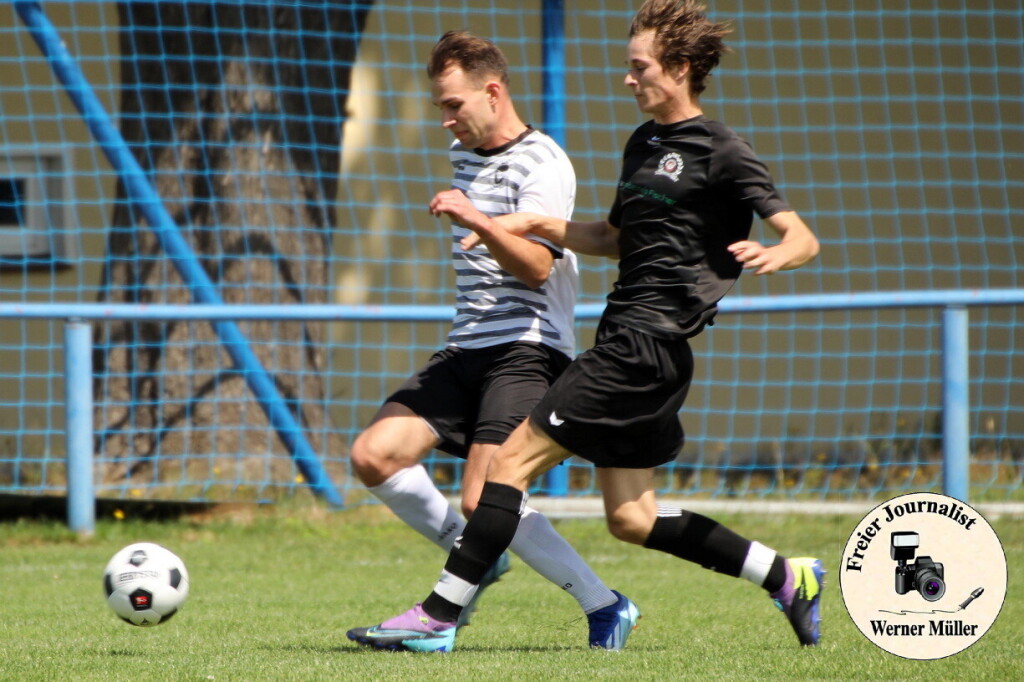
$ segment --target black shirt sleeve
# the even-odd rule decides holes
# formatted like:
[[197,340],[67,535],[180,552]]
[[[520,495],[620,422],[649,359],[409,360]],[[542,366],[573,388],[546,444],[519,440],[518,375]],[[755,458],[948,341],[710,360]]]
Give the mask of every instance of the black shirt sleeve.
[[776,188],[768,170],[764,163],[758,158],[749,144],[740,137],[732,137],[715,146],[717,154],[713,155],[710,170],[714,184],[718,185],[726,194],[727,198],[735,200],[746,205],[763,219],[780,212],[791,210]]
[[619,194],[616,191],[616,196],[607,218],[607,222],[614,227],[619,228],[621,219],[622,208]]

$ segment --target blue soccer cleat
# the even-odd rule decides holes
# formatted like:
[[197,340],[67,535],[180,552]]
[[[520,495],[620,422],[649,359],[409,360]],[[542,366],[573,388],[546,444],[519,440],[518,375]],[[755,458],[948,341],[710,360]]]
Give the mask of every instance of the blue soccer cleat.
[[449,652],[453,650],[457,628],[456,623],[437,621],[424,612],[420,603],[413,608],[398,616],[373,627],[352,629],[347,632],[347,638],[360,644],[384,650],[395,651],[430,652]]
[[485,589],[499,580],[503,574],[510,570],[510,558],[508,553],[505,551],[484,575],[480,583],[476,592],[469,603],[463,608],[457,623],[457,627],[460,628],[470,624],[470,619],[477,607],[479,599]]
[[787,581],[792,577],[792,590],[779,590],[788,596],[773,595],[774,603],[787,617],[801,644],[805,646],[816,646],[820,640],[820,599],[824,586],[824,577],[826,572],[821,561],[814,558],[795,558],[787,560]]
[[598,648],[608,650],[619,650],[623,649],[630,634],[637,626],[637,622],[641,615],[637,606],[629,599],[616,591],[611,591],[617,598],[617,602],[586,615],[589,626],[589,643],[592,648]]

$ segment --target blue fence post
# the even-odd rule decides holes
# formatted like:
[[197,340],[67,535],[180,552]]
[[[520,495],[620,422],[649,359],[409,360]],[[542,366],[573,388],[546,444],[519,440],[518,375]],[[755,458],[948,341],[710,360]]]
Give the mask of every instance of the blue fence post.
[[566,98],[565,38],[564,33],[564,0],[544,0],[542,16],[542,48],[543,54],[542,79],[543,124],[545,133],[552,137],[559,145],[564,147],[566,143],[566,127],[565,120]]
[[[565,86],[566,74],[565,67],[564,4],[563,0],[543,0],[542,21],[543,78],[543,130],[561,146],[565,147]],[[564,464],[551,469],[546,476],[546,492],[553,496],[567,496],[569,488],[568,466]]]
[[95,528],[95,495],[93,467],[92,329],[90,323],[79,319],[70,319],[65,324],[64,335],[65,416],[66,432],[67,522],[71,531],[84,535],[91,535]]
[[969,492],[969,374],[968,370],[969,358],[968,309],[963,306],[949,306],[944,309],[942,330],[943,388],[943,493],[967,503]]

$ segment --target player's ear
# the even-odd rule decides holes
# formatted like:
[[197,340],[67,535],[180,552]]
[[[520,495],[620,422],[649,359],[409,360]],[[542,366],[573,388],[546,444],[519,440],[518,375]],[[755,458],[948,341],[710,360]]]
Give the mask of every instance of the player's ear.
[[691,63],[689,59],[684,59],[680,65],[674,67],[674,72],[672,75],[677,82],[681,83],[689,77]]
[[485,88],[489,102],[492,106],[496,104],[499,97],[503,89],[503,85],[499,81],[493,80],[486,83]]

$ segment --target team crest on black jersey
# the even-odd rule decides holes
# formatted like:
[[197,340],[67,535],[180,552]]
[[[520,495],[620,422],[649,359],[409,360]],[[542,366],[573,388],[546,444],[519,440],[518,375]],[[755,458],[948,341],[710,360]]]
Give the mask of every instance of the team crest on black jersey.
[[684,167],[684,162],[682,157],[678,153],[672,152],[662,157],[655,172],[656,175],[663,175],[669,177],[672,181],[677,181]]

